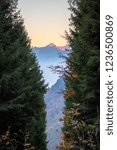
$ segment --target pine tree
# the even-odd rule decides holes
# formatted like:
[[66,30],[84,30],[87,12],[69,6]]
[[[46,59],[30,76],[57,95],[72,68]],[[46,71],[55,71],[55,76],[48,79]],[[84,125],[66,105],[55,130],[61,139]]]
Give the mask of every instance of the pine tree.
[[69,0],[70,9],[71,13],[70,24],[71,26],[70,31],[70,35],[66,34],[67,39],[71,47],[71,50],[68,57],[66,61],[67,65],[67,68],[64,75],[66,87],[65,92],[65,105],[66,103],[64,122],[64,126],[63,130],[64,134],[64,146],[60,149],[66,149],[73,150],[78,149],[76,150],[84,149],[82,150],[88,149],[95,150],[99,149],[99,115],[100,93],[99,95],[100,79],[99,71],[100,63],[99,65],[100,55],[99,49],[100,43],[100,1],[98,0],[95,1],[91,0]]
[[37,65],[36,60],[32,53],[30,44],[30,40],[25,29],[24,23],[19,11],[17,11],[17,0],[0,0],[0,119],[0,135],[4,134],[9,127],[10,131],[10,138],[13,139],[13,146],[18,147],[15,149],[20,150],[24,149],[25,137],[30,134],[29,138],[29,142],[34,146],[36,150],[46,150],[46,144],[45,123],[45,118],[46,112],[45,114],[44,94],[46,91],[46,85],[44,84],[44,80],[39,66]]

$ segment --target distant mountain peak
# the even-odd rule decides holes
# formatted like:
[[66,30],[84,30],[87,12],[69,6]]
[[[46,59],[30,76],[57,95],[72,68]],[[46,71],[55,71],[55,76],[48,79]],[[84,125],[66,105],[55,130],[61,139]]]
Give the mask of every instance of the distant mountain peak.
[[57,46],[53,43],[48,44],[46,47],[54,47],[58,49],[63,51],[66,50],[70,50],[71,49],[69,45],[61,46]]
[[51,43],[47,45],[42,47],[32,47],[33,50],[40,49],[44,49],[42,50],[46,49],[45,50],[49,49],[50,51],[50,49],[58,52],[59,51],[61,52],[64,51],[62,52],[67,51],[71,50],[71,49],[70,45],[64,45],[66,46],[62,45],[64,46],[58,46],[53,43]]
[[50,43],[50,44],[45,47],[55,47],[57,46],[53,43]]

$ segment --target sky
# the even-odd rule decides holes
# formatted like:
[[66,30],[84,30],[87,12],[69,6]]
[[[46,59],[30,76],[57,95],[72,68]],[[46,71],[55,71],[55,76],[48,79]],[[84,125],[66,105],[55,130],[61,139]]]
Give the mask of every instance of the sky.
[[70,13],[68,9],[69,6],[67,0],[19,0],[18,9],[22,10],[21,11],[21,14],[24,20],[24,23],[29,36],[31,40],[31,45],[39,47],[47,45],[50,43],[54,43],[58,46],[66,45],[67,43],[67,42],[63,37],[65,34],[65,30],[68,31],[69,27],[69,23]]

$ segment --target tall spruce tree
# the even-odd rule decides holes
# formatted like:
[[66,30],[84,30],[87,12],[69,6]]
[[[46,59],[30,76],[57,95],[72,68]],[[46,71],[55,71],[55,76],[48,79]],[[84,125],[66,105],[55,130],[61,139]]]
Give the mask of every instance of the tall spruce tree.
[[100,74],[99,70],[100,64],[99,62],[100,58],[100,28],[100,0],[69,0],[70,9],[71,13],[70,23],[71,27],[69,36],[66,32],[67,39],[71,46],[71,50],[68,57],[66,61],[67,65],[64,77],[66,86],[65,93],[65,100],[66,98],[65,105],[66,103],[64,122],[64,126],[63,130],[64,134],[64,145],[59,149],[78,150],[82,149],[85,150],[99,150],[99,116],[100,96],[99,92],[100,92]]
[[[13,149],[13,146],[17,150],[22,150],[31,144],[31,145],[35,147],[35,150],[46,150],[46,145],[45,122],[45,118],[46,112],[45,114],[44,93],[46,92],[46,88],[42,74],[39,67],[36,62],[35,58],[31,51],[30,40],[27,35],[22,17],[20,15],[19,11],[17,11],[17,0],[0,0],[0,135],[4,135],[8,129],[7,136],[9,132],[9,139],[4,139],[3,137],[3,142],[0,142],[0,149],[2,150]],[[6,143],[8,144],[3,144]]]

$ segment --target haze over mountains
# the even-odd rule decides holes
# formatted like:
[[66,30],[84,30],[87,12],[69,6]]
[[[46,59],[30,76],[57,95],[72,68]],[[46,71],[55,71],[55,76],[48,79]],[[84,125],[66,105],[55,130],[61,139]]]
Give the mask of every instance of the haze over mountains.
[[53,74],[52,69],[51,71],[48,67],[52,65],[55,66],[59,65],[61,66],[65,66],[65,60],[59,56],[65,55],[64,56],[68,55],[67,54],[67,51],[66,50],[71,48],[67,45],[68,46],[56,46],[55,44],[51,43],[50,44],[44,47],[33,47],[33,49],[32,50],[35,55],[37,59],[37,61],[40,65],[41,66],[41,70],[43,70],[43,75],[46,80],[46,83],[49,83],[49,87],[50,87],[56,83],[57,79],[59,79],[59,76],[57,74]]
[[64,103],[63,91],[65,87],[63,78],[59,76],[59,75],[52,72],[50,68],[47,68],[52,65],[55,66],[59,65],[61,66],[65,66],[65,61],[64,59],[60,57],[60,55],[65,56],[67,56],[68,51],[67,53],[66,49],[68,50],[71,48],[68,46],[56,46],[55,44],[51,43],[50,44],[44,47],[34,47],[32,50],[36,57],[37,61],[39,64],[43,73],[44,78],[47,84],[48,82],[50,87],[45,95],[46,111],[47,113],[46,118],[47,124],[46,128],[48,145],[48,150],[55,150],[57,145],[59,145],[61,137],[61,129],[63,125],[63,122],[59,121],[61,120],[59,119],[63,117]]

